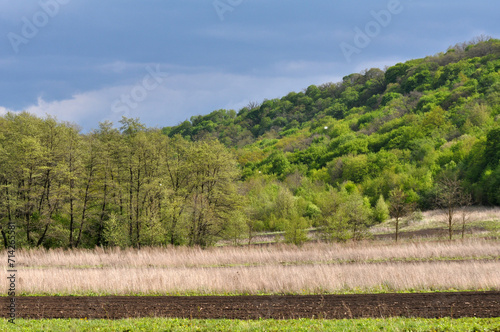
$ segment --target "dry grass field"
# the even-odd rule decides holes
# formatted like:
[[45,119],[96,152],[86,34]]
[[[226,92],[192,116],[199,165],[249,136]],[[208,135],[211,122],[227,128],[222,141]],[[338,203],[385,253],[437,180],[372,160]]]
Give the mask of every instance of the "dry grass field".
[[[419,242],[406,242],[397,244],[390,242],[365,242],[341,244],[309,243],[301,247],[281,244],[263,247],[225,247],[203,250],[196,248],[160,248],[93,250],[23,250],[16,252],[19,265],[17,291],[26,294],[104,295],[159,294],[163,295],[200,294],[299,294],[354,293],[449,290],[500,290],[500,243],[496,240],[469,239],[465,241]],[[1,281],[3,291],[8,288],[6,279]]]
[[213,268],[105,268],[77,269],[65,268],[31,269],[20,272],[19,290],[29,294],[97,294],[102,295],[159,294],[163,295],[184,294],[296,294],[350,293],[357,292],[365,293],[380,292],[453,290],[500,290],[500,263],[496,262],[442,262],[330,265],[275,266]]
[[417,242],[405,242],[397,244],[390,242],[352,242],[344,244],[334,243],[308,243],[300,247],[291,245],[279,244],[271,246],[229,247],[216,247],[203,250],[199,248],[180,247],[129,249],[122,250],[118,248],[110,249],[80,250],[65,250],[61,249],[51,250],[25,250],[17,252],[18,264],[22,269],[77,268],[83,269],[94,268],[140,268],[145,267],[168,268],[201,268],[247,266],[331,264],[340,263],[366,263],[396,261],[466,260],[475,259],[500,259],[500,242],[475,239],[470,239],[465,241]]
[[[486,229],[482,231],[478,227],[481,223],[488,222],[497,225],[496,228],[500,225],[500,207],[468,207],[462,210],[457,210],[454,216],[454,229],[460,233],[462,222],[462,218],[465,217],[467,233],[468,238],[472,235],[479,236],[489,233]],[[448,217],[445,211],[441,210],[429,210],[421,213],[420,218],[415,218],[414,216],[410,216],[401,220],[400,227],[400,232],[409,232],[419,230],[440,228],[444,229],[447,228]],[[394,220],[389,220],[381,224],[375,226],[371,228],[371,232],[375,234],[380,233],[392,233],[396,230]],[[448,234],[444,232],[443,234],[445,238]],[[471,228],[476,228],[472,233]],[[461,237],[457,233],[456,238]],[[431,234],[431,237],[436,236]]]

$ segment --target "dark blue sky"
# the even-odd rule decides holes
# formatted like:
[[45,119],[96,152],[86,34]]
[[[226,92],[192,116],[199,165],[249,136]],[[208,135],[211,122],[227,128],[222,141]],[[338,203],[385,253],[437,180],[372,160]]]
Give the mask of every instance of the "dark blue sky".
[[345,75],[373,67],[381,68],[398,62],[446,51],[447,47],[483,34],[500,39],[499,2],[494,1],[368,0],[355,1],[251,0],[106,0],[51,0],[29,1],[0,0],[0,112],[26,110],[39,115],[52,114],[60,120],[76,122],[85,130],[97,127],[100,120],[118,121],[122,116],[137,117],[150,126],[174,125],[196,114],[205,114],[220,108],[232,108],[237,110],[252,101],[281,97],[291,91],[299,91],[311,84],[339,81]]

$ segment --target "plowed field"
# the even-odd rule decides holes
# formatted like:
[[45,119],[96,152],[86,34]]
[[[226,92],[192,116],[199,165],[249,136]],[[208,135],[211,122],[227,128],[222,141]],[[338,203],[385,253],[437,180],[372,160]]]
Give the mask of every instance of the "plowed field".
[[[380,317],[396,316],[429,318],[450,317],[500,317],[500,292],[489,292],[423,293],[401,294],[317,295],[307,296],[134,296],[76,297],[16,297],[17,318],[39,319],[44,318],[62,318],[115,319],[137,317],[167,317],[213,319],[219,318],[242,319],[272,318],[278,319],[313,318],[338,319],[343,318]],[[10,298],[2,297],[0,301],[2,308],[6,308]],[[7,317],[7,309],[1,311],[3,317]]]

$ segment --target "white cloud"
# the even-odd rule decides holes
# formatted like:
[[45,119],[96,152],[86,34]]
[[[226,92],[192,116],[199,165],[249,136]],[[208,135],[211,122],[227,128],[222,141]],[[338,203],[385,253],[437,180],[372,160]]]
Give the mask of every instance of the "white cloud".
[[[143,122],[152,127],[156,126],[160,127],[178,124],[194,115],[205,114],[220,108],[233,109],[239,109],[252,101],[261,101],[265,99],[280,98],[291,91],[299,91],[312,84],[319,84],[331,81],[338,81],[337,78],[327,75],[302,76],[298,77],[285,76],[263,77],[222,73],[200,73],[198,74],[177,74],[166,77],[161,85],[149,91],[142,101],[137,101],[135,107],[121,107],[127,112],[117,112],[113,106],[121,99],[122,95],[131,95],[134,88],[141,84],[142,79],[137,81],[138,85],[123,85],[75,94],[71,98],[60,100],[48,101],[39,96],[37,103],[26,107],[26,111],[41,117],[48,114],[56,117],[60,121],[74,122],[82,126],[86,131],[97,127],[99,121],[109,120],[115,123],[120,120],[122,115],[129,117],[139,117]],[[5,108],[0,108],[0,112],[6,112]]]
[[91,123],[93,127],[97,127],[97,122],[92,121],[101,114],[106,111],[106,105],[109,105],[110,88],[98,91],[92,91],[73,95],[71,98],[62,100],[50,101],[46,101],[41,97],[38,98],[37,104],[32,105],[25,108],[26,111],[40,117],[44,117],[48,114],[56,117],[58,120],[72,122],[84,126]]
[[4,107],[1,107],[0,105],[0,116],[2,116],[9,112],[13,112],[13,111]]

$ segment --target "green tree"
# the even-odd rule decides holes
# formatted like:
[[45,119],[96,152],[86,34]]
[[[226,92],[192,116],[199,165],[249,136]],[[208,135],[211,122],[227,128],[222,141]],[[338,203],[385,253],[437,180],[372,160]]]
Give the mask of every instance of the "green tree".
[[500,127],[491,130],[487,133],[486,140],[486,145],[484,153],[484,158],[487,165],[492,169],[499,165],[500,161]]
[[395,220],[395,241],[398,242],[399,232],[400,220],[406,216],[412,211],[414,207],[413,203],[409,202],[409,198],[404,191],[399,188],[395,188],[390,192],[389,201],[390,210],[390,214]]
[[[114,214],[116,218],[123,222],[124,215],[123,206],[123,193],[121,185],[123,181],[123,173],[122,169],[124,153],[123,152],[122,137],[117,129],[114,129],[111,122],[104,122],[99,124],[99,129],[94,132],[97,140],[97,157],[99,161],[98,166],[95,184],[96,192],[95,202],[98,216],[96,222],[96,231],[95,245],[100,246],[106,244],[106,240],[104,233],[106,221]],[[122,244],[115,244],[120,246]]]
[[372,225],[372,212],[370,206],[369,200],[358,193],[352,193],[344,197],[344,201],[340,206],[340,215],[345,218],[348,225],[350,229],[354,240],[360,240],[368,235],[366,233],[368,226]]
[[306,230],[309,225],[307,221],[299,212],[299,207],[296,198],[287,187],[281,187],[276,198],[275,211],[277,218],[281,220],[281,222],[284,226],[285,234],[284,233],[285,242],[299,245],[307,240],[307,232]]
[[[348,239],[360,240],[367,235],[366,232],[368,227],[372,222],[372,213],[369,201],[362,196],[355,188],[347,190],[344,185],[340,191],[332,190],[318,204],[323,212],[323,217],[321,221],[322,226],[320,227],[321,237],[326,240],[335,241],[344,241]],[[325,207],[327,201],[329,206]]]
[[202,247],[208,246],[214,243],[216,239],[222,235],[230,220],[231,214],[238,206],[238,197],[235,184],[239,176],[235,161],[232,155],[223,145],[216,141],[201,141],[195,142],[190,152],[191,171],[193,175],[193,189],[190,194],[188,205],[189,209],[187,218],[188,236],[188,241],[189,245],[198,245]]
[[268,160],[271,166],[270,171],[270,172],[279,176],[283,175],[287,173],[290,167],[290,163],[282,151],[275,151],[277,152],[273,152],[269,157]]
[[373,216],[376,222],[382,223],[389,218],[389,209],[384,199],[383,195],[380,195],[378,199],[373,212]]
[[192,171],[192,163],[190,159],[190,143],[184,139],[179,135],[177,135],[165,142],[164,150],[165,152],[165,174],[163,182],[165,183],[166,213],[166,217],[168,242],[173,245],[178,245],[182,243],[182,232],[178,227],[186,211],[190,195],[194,188],[194,175]]
[[284,237],[286,243],[291,243],[296,245],[300,245],[307,241],[307,228],[309,224],[306,218],[296,215],[286,220],[285,225],[285,230]]
[[108,246],[113,247],[119,247],[124,248],[129,245],[129,240],[127,234],[127,227],[126,222],[118,215],[111,213],[109,217],[104,224],[103,236]]

